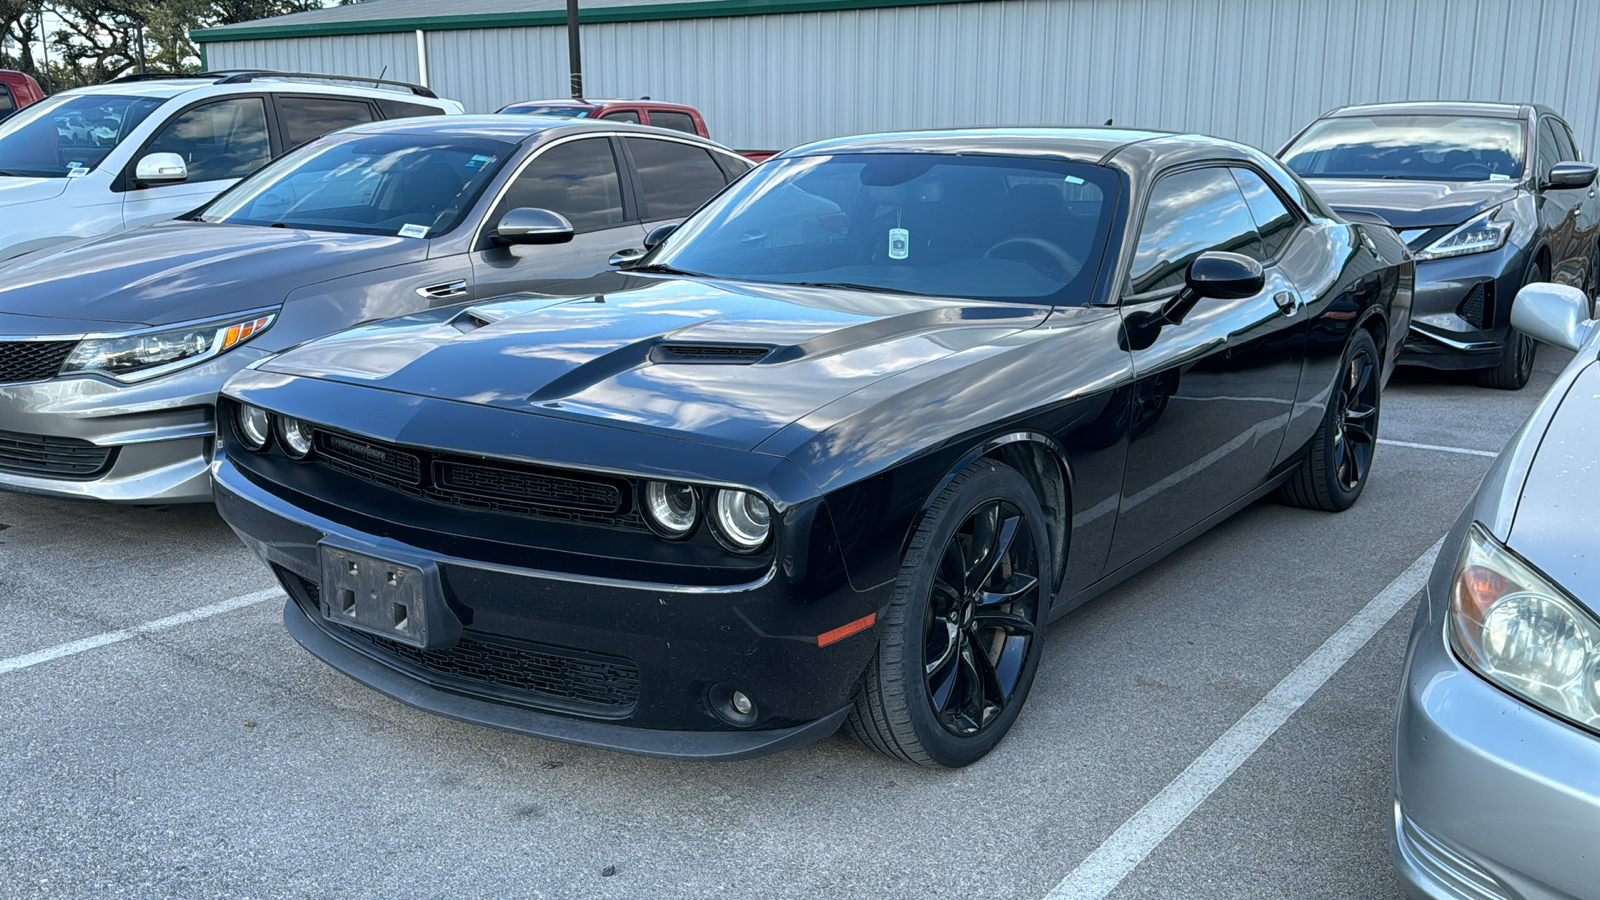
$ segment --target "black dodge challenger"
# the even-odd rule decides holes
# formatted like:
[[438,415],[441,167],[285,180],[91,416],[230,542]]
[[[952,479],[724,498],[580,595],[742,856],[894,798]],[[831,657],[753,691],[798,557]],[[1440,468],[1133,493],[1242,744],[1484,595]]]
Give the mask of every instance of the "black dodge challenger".
[[[1391,229],[1341,221],[1296,177],[1263,152],[1210,138],[1114,130],[1023,129],[894,134],[827,141],[795,149],[746,175],[631,265],[631,290],[571,298],[524,295],[423,313],[324,338],[240,372],[224,389],[214,472],[219,510],[284,583],[287,628],[311,652],[361,682],[428,711],[542,737],[657,756],[730,759],[792,747],[846,728],[875,750],[922,765],[965,766],[991,750],[1015,721],[1039,666],[1045,625],[1272,490],[1299,506],[1341,511],[1361,494],[1374,454],[1382,390],[1409,320],[1414,265]],[[572,234],[561,217],[530,210],[523,216],[553,242]]]

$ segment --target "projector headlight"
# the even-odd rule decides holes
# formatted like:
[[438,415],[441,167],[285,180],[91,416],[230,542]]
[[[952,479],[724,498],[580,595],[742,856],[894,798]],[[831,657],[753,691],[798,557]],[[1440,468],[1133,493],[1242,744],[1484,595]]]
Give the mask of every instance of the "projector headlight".
[[699,515],[699,499],[697,490],[690,484],[671,482],[649,481],[644,483],[644,511],[651,526],[662,536],[671,539],[679,539],[689,535],[697,523]]
[[265,448],[272,434],[271,417],[267,410],[248,404],[240,404],[237,410],[236,421],[236,430],[240,438],[250,449],[258,451]]
[[312,426],[300,420],[285,416],[280,418],[278,431],[282,447],[289,456],[296,459],[303,459],[310,454],[312,448],[313,434]]
[[750,553],[759,549],[766,543],[771,531],[771,509],[765,500],[753,493],[739,490],[723,489],[716,491],[713,500],[713,521],[717,534],[728,548],[740,553]]
[[1470,527],[1452,582],[1447,619],[1448,635],[1458,656],[1479,675],[1530,704],[1592,730],[1600,730],[1600,624],[1591,613],[1475,524]]
[[124,382],[136,382],[152,378],[208,360],[236,347],[267,329],[276,317],[274,313],[254,314],[248,319],[232,319],[81,341],[61,368],[60,374],[101,373]]

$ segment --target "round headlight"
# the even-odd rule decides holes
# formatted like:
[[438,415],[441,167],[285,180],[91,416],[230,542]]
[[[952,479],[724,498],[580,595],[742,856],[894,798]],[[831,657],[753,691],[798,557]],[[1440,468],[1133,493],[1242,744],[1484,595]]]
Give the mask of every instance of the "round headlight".
[[644,484],[644,508],[650,524],[664,537],[679,538],[686,536],[692,531],[698,519],[699,509],[698,495],[694,487],[687,484],[650,481]]
[[237,431],[242,441],[252,450],[260,450],[265,447],[271,437],[271,417],[267,411],[258,407],[242,403],[237,410]]
[[279,435],[285,452],[290,456],[297,459],[304,459],[312,450],[313,431],[309,424],[290,417],[282,417],[279,422]]
[[765,500],[750,492],[735,490],[718,490],[713,500],[713,515],[718,533],[729,547],[738,552],[753,552],[766,543],[771,531],[771,510]]

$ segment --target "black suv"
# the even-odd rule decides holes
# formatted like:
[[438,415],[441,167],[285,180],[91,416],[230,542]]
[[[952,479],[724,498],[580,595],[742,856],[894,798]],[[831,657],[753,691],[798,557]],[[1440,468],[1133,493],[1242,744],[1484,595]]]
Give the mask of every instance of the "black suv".
[[1569,126],[1553,109],[1535,104],[1468,102],[1405,102],[1345,107],[1328,112],[1300,132],[1278,154],[1287,166],[1308,180],[1330,205],[1348,218],[1380,219],[1398,232],[1417,260],[1413,315],[1400,362],[1436,368],[1477,370],[1480,384],[1503,389],[1521,389],[1531,373],[1536,342],[1510,328],[1510,308],[1518,288],[1532,281],[1554,281],[1584,289],[1592,299],[1600,295],[1600,203],[1595,194],[1596,165],[1582,162]]

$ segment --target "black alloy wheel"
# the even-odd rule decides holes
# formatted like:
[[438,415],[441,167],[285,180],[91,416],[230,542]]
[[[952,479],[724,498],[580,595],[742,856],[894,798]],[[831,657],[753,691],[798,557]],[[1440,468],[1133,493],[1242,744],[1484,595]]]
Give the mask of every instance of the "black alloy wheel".
[[1304,461],[1281,489],[1280,497],[1290,505],[1335,512],[1349,508],[1360,495],[1370,474],[1377,443],[1381,401],[1381,371],[1376,344],[1368,331],[1358,330],[1353,336],[1342,358],[1339,375],[1323,422],[1307,448]]
[[[1532,374],[1537,345],[1534,339],[1518,331],[1508,324],[1506,328],[1505,345],[1499,362],[1496,366],[1478,371],[1477,380],[1482,386],[1505,390],[1519,390],[1527,384]],[[1546,280],[1546,276],[1541,264],[1535,264],[1530,270],[1524,285]]]
[[923,661],[927,692],[941,726],[962,737],[975,734],[999,715],[1013,697],[1038,627],[1039,585],[1038,553],[1020,510],[1003,500],[992,500],[977,508],[948,540],[935,570],[930,601],[926,607]]
[[889,756],[928,766],[960,767],[976,761],[990,751],[1008,731],[1024,703],[1038,666],[1049,597],[1049,554],[1042,509],[1024,477],[996,460],[980,459],[959,473],[933,502],[914,535],[879,633],[879,646],[846,725],[865,744]]

